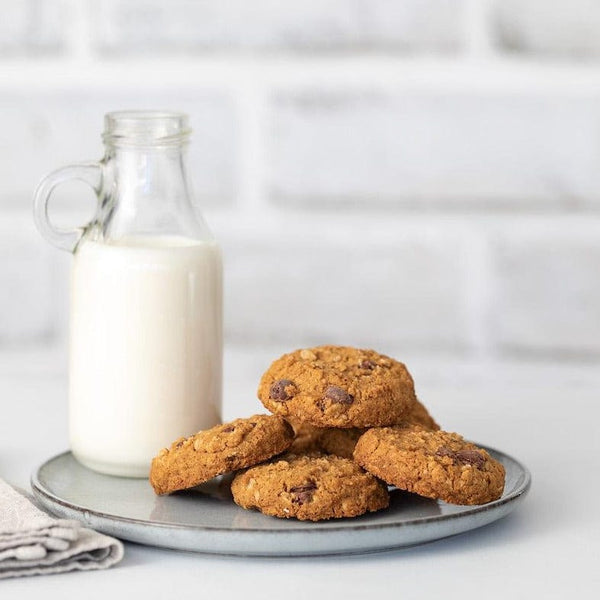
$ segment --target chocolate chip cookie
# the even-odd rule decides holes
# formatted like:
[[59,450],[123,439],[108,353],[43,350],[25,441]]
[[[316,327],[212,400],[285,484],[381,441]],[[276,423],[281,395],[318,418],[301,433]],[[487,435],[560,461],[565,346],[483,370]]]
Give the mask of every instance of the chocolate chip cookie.
[[[351,459],[353,458],[353,454],[357,441],[367,429],[363,428],[323,428],[318,441],[318,445],[324,452]],[[416,399],[414,405],[406,417],[407,422],[418,424],[428,429],[437,430],[441,429],[431,416],[424,405]]]
[[308,423],[299,421],[292,419],[287,420],[293,427],[295,436],[292,445],[287,451],[292,454],[301,454],[314,452],[318,452],[322,449],[321,444],[321,437],[324,430]]
[[237,419],[229,423],[219,425],[186,438],[177,439],[169,448],[163,449],[152,461],[150,473],[150,483],[157,494],[164,494],[193,487],[224,473],[241,469],[264,461],[288,449],[295,437],[291,425],[281,417],[276,415],[255,415],[248,418]]
[[348,428],[344,429],[338,428],[327,428],[322,430],[320,441],[320,446],[324,452],[345,458],[352,459],[355,446],[358,440],[367,429],[361,428]]
[[393,425],[399,423],[411,409],[416,399],[413,380],[404,364],[374,351],[332,345],[299,350],[285,355],[274,361],[262,377],[258,389],[258,397],[267,409],[273,413],[307,422],[318,427],[339,427],[343,428]]
[[430,414],[425,406],[417,399],[406,418],[406,421],[423,426],[427,429],[435,430],[439,430],[440,427]]
[[408,423],[401,426],[370,429],[359,438],[354,451],[354,460],[372,474],[397,487],[426,497],[443,500],[450,503],[465,505],[483,504],[500,498],[504,489],[505,475],[504,467],[484,450],[466,441],[456,433],[428,430],[418,425]]
[[231,485],[234,501],[245,509],[256,509],[267,515],[283,518],[316,521],[334,518],[351,517],[386,508],[390,502],[386,486],[371,475],[365,472],[351,460],[331,455],[313,456],[286,454],[269,462],[252,467],[236,475]]

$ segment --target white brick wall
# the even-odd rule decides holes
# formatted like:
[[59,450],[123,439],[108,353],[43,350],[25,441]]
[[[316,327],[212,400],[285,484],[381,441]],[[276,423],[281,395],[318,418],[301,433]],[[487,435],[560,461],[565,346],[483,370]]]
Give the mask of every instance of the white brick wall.
[[600,52],[600,5],[594,0],[496,0],[496,12],[494,26],[499,43],[509,49],[526,53],[545,55],[564,55],[595,56]]
[[468,275],[468,240],[455,230],[447,231],[443,225],[397,219],[383,223],[378,219],[365,219],[362,223],[332,215],[323,215],[316,219],[276,219],[256,224],[249,231],[220,236],[225,250],[226,278],[226,318],[228,333],[233,341],[284,342],[289,345],[335,342],[381,347],[410,346],[420,349],[464,350],[469,344],[470,322],[465,306]]
[[[200,204],[223,246],[226,260],[226,328],[228,345],[289,347],[321,342],[364,344],[400,354],[417,353],[490,360],[528,356],[596,360],[600,353],[600,285],[596,267],[600,260],[600,75],[595,62],[600,36],[599,11],[593,2],[469,0],[309,0],[304,3],[215,1],[0,0],[0,287],[0,348],[33,343],[66,344],[69,256],[48,247],[32,227],[30,197],[41,175],[68,162],[99,158],[103,114],[110,109],[164,107],[190,112],[195,130],[191,152],[191,171]],[[77,224],[90,212],[90,196],[82,186],[66,186],[55,203],[63,223]]]
[[192,126],[198,133],[190,150],[190,166],[193,171],[197,194],[202,202],[232,203],[234,197],[237,154],[236,134],[238,129],[233,101],[225,94],[205,91],[195,94],[187,90],[165,92],[154,90],[135,92],[110,91],[88,92],[82,89],[55,91],[4,92],[0,96],[0,112],[3,129],[3,150],[0,165],[0,199],[6,204],[29,202],[35,183],[51,170],[73,162],[101,159],[103,150],[101,139],[104,113],[114,109],[165,107],[181,110],[191,115]]
[[382,48],[427,49],[452,49],[459,45],[464,35],[462,24],[464,0],[404,0],[400,3],[395,0],[305,0],[301,2],[283,2],[275,0],[205,0],[200,2],[181,0],[166,2],[159,0],[99,0],[93,3],[98,25],[95,46],[111,52],[188,51],[247,48],[257,50],[281,49],[299,51],[351,51]]
[[64,37],[64,29],[63,25],[64,11],[60,0],[20,0],[16,2],[2,2],[2,17],[0,21],[0,52],[7,54],[27,54],[34,53],[39,55],[43,52],[56,52],[61,48]]
[[568,216],[560,220],[548,219],[519,224],[509,231],[505,231],[496,242],[495,265],[495,295],[496,309],[493,314],[493,336],[504,351],[533,352],[545,354],[571,355],[577,357],[600,355],[600,279],[599,275],[600,255],[600,229],[596,223]]
[[272,135],[270,146],[271,185],[274,197],[284,202],[367,203],[447,203],[495,205],[513,204],[517,206],[569,204],[576,202],[596,202],[600,196],[600,171],[589,167],[600,162],[600,139],[594,126],[600,118],[598,98],[563,98],[524,94],[518,96],[502,93],[487,95],[459,92],[418,94],[405,92],[393,94],[316,92],[310,94],[280,95],[275,100]]
[[56,302],[58,286],[63,284],[63,280],[57,281],[55,266],[50,249],[38,243],[39,236],[30,219],[21,215],[3,214],[0,223],[0,345],[10,344],[18,346],[38,339],[47,340],[57,333],[55,321],[60,310]]

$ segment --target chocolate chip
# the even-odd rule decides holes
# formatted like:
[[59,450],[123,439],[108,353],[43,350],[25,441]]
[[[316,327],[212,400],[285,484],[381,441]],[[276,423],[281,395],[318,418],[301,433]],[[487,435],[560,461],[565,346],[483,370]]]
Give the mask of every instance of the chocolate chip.
[[226,425],[228,426],[223,427],[221,431],[225,433],[228,433],[234,431],[235,427],[231,425]]
[[369,370],[373,370],[377,365],[373,360],[367,359],[363,359],[359,364],[360,368]]
[[354,401],[354,397],[345,390],[340,387],[336,386],[329,386],[325,391],[324,398],[330,400],[335,403],[351,405]]
[[475,466],[480,469],[484,466],[486,461],[484,457],[478,452],[473,450],[464,450],[457,452],[457,457],[460,462],[466,463]]
[[311,482],[310,483],[298,486],[293,487],[289,490],[292,495],[292,502],[301,505],[305,504],[311,500],[315,490],[317,489],[317,485]]
[[446,456],[452,458],[456,457],[455,456],[455,452],[449,448],[445,446],[440,446],[437,450],[435,454],[436,454],[436,456],[444,457]]
[[269,395],[270,399],[278,401],[286,401],[290,399],[295,393],[295,387],[294,383],[290,380],[286,379],[282,379],[274,382],[271,386]]
[[442,457],[446,456],[452,459],[456,463],[468,464],[480,469],[485,465],[485,458],[478,452],[474,450],[464,450],[454,451],[445,446],[441,446],[436,452],[436,455]]

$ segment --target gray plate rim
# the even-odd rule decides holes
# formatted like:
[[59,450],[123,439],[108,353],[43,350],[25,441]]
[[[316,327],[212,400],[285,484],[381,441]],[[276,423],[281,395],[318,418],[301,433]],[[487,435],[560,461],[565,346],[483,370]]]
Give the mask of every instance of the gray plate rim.
[[[31,478],[31,486],[34,494],[51,503],[79,513],[84,512],[89,515],[103,519],[142,526],[149,526],[170,529],[202,532],[233,533],[253,533],[274,535],[279,534],[287,535],[295,533],[307,534],[307,530],[303,528],[295,528],[292,524],[284,529],[270,529],[252,528],[236,529],[213,526],[171,523],[160,521],[153,521],[103,512],[78,505],[60,498],[44,487],[39,478],[40,473],[46,465],[70,453],[70,451],[65,451],[46,460],[33,471]],[[344,520],[334,524],[329,521],[326,528],[310,530],[313,533],[358,530],[397,529],[418,525],[445,522],[491,511],[516,501],[528,493],[531,485],[531,473],[521,462],[509,455],[488,446],[476,444],[499,458],[505,458],[513,462],[520,471],[521,480],[519,485],[508,494],[495,501],[486,504],[467,507],[461,512],[443,515],[436,515],[395,522],[360,524],[355,524],[348,520]]]

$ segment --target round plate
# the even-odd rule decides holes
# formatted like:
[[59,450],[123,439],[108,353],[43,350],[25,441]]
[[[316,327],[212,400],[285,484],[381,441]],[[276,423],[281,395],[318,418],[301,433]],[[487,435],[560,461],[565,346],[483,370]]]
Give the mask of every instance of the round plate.
[[204,553],[255,556],[292,556],[359,553],[387,550],[433,541],[486,525],[508,514],[521,502],[530,486],[530,475],[527,469],[514,459],[500,452],[486,448],[506,468],[506,483],[504,493],[499,500],[480,506],[458,506],[424,498],[392,488],[389,509],[350,519],[336,519],[314,523],[281,519],[242,509],[233,503],[229,489],[230,478],[221,477],[190,490],[160,497],[155,495],[147,480],[114,477],[96,473],[83,466],[68,451],[43,463],[32,476],[32,489],[39,503],[59,517],[81,520],[90,528],[118,538],[149,545]]

